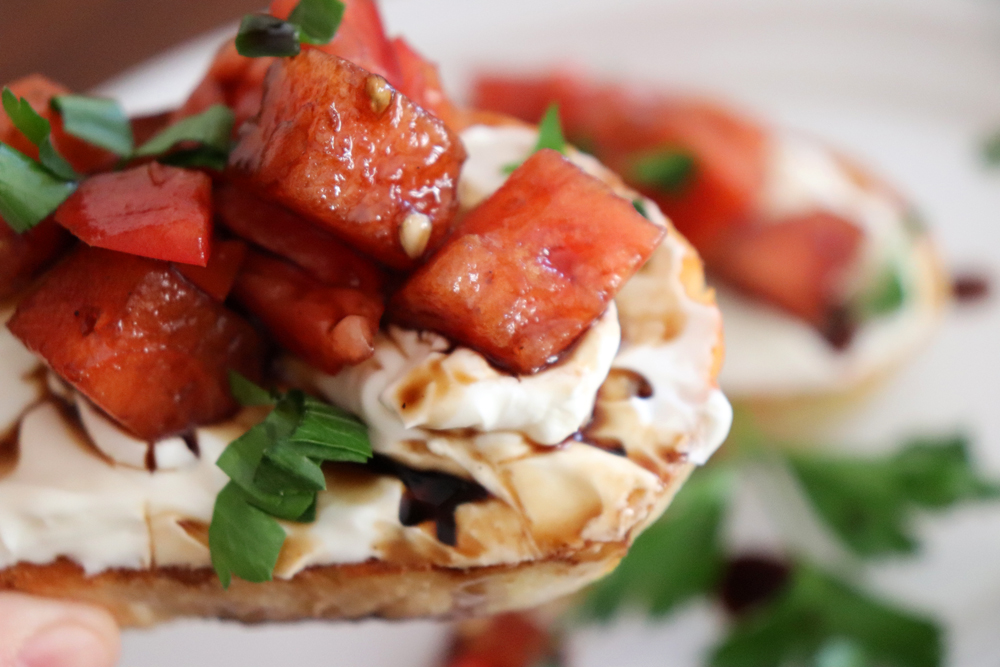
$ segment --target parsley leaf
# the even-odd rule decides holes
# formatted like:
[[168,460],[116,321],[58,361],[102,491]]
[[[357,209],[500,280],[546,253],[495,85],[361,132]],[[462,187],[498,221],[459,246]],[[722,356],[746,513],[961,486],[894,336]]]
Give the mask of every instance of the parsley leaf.
[[694,176],[696,165],[694,157],[683,150],[669,148],[642,152],[632,156],[628,174],[633,183],[660,191],[677,194],[685,188]]
[[914,552],[918,545],[912,534],[911,521],[916,509],[941,509],[962,501],[1000,497],[1000,487],[979,477],[969,461],[966,439],[956,436],[937,442],[925,439],[912,441],[899,453],[885,458],[862,460],[816,455],[793,454],[788,457],[791,469],[798,478],[806,495],[822,520],[856,553],[867,556]]
[[[567,146],[561,124],[558,104],[551,103],[539,123],[537,141],[529,156],[542,149],[551,149],[566,154]],[[508,164],[503,167],[503,173],[510,174],[523,164],[523,160]]]
[[332,40],[342,20],[346,7],[344,3],[339,0],[301,0],[289,15],[288,21],[301,29],[300,40],[312,44],[326,44]]
[[906,294],[899,265],[891,264],[884,267],[871,283],[855,300],[853,309],[857,317],[863,321],[895,312],[905,303]]
[[539,124],[539,131],[538,140],[534,150],[536,151],[548,148],[565,154],[567,148],[562,129],[558,104],[552,102],[549,106]]
[[236,400],[239,404],[248,407],[269,405],[273,405],[276,399],[272,393],[258,386],[236,371],[230,370],[228,374],[228,379],[231,392]]
[[196,115],[185,118],[159,132],[134,152],[134,157],[152,156],[166,153],[179,144],[189,142],[199,143],[206,152],[225,158],[228,154],[234,121],[233,112],[225,105],[217,104]]
[[[786,589],[773,602],[737,621],[728,636],[712,653],[709,663],[714,667],[775,667],[791,664],[826,664],[838,653],[842,656],[849,653],[857,660],[864,656],[876,664],[900,667],[937,667],[942,662],[942,638],[940,629],[931,621],[897,609],[864,594],[812,565],[801,563],[796,566]],[[846,664],[869,664],[863,661]]]
[[212,563],[224,588],[228,588],[234,574],[247,581],[261,582],[270,580],[286,535],[285,531],[276,520],[251,504],[239,486],[230,481],[216,497],[209,534],[209,544]]
[[297,55],[301,49],[301,29],[296,25],[269,15],[257,14],[247,14],[242,20],[235,41],[236,48],[239,54],[246,57],[280,57]]
[[[299,390],[277,393],[268,392],[236,372],[229,372],[232,394],[245,406],[274,405],[265,419],[230,444],[215,463],[230,477],[228,496],[217,499],[209,534],[219,530],[219,551],[212,550],[213,564],[225,587],[233,574],[249,581],[269,580],[283,542],[273,538],[274,532],[261,517],[254,515],[254,529],[263,531],[258,540],[251,531],[236,532],[231,523],[243,520],[250,508],[281,529],[274,519],[303,522],[314,522],[318,492],[327,488],[321,462],[328,461],[365,462],[373,455],[365,426],[346,412],[308,396]],[[254,549],[253,555],[233,555],[231,545],[236,534]],[[262,566],[268,562],[271,568],[262,574]]]
[[235,42],[237,52],[246,57],[280,57],[297,55],[301,49],[301,44],[326,44],[332,40],[343,18],[346,6],[341,0],[300,0],[286,21],[273,16],[261,14],[248,14],[243,17]]
[[18,98],[9,88],[5,87],[2,92],[2,103],[5,111],[16,128],[39,149],[39,162],[54,175],[66,181],[78,180],[80,177],[71,166],[56,150],[51,141],[51,126],[50,122],[33,109],[26,99]]
[[988,166],[996,166],[1000,165],[1000,131],[996,131],[984,140],[981,148],[982,156]]
[[650,219],[644,200],[640,199],[635,199],[631,201],[635,210],[646,219]]
[[112,152],[121,157],[128,157],[133,151],[134,143],[131,125],[123,109],[116,101],[79,95],[61,95],[53,98],[51,104],[61,115],[65,131],[71,135]]
[[76,188],[76,184],[58,178],[38,163],[6,144],[0,144],[0,216],[17,233],[26,232],[50,215]]
[[680,491],[663,517],[647,529],[637,540],[614,572],[591,588],[581,610],[584,617],[602,621],[608,619],[623,606],[640,606],[655,616],[664,615],[686,600],[715,590],[725,564],[720,532],[732,485],[731,470],[716,467],[698,470]]

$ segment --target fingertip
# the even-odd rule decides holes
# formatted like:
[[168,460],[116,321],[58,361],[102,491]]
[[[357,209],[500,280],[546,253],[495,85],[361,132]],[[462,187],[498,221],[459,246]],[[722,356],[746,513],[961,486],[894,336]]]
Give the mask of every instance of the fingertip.
[[120,652],[120,638],[117,626],[110,614],[104,609],[83,604],[46,599],[11,593],[1,593],[0,598],[0,664],[8,664],[17,667],[114,667]]

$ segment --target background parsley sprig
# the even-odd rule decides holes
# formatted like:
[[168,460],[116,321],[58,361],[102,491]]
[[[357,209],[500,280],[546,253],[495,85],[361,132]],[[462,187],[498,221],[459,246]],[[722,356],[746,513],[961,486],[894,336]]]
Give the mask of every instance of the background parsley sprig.
[[[739,564],[763,559],[731,556],[724,547],[725,524],[739,471],[745,464],[776,460],[791,471],[816,516],[854,554],[862,558],[911,553],[920,546],[909,525],[917,511],[942,510],[961,502],[998,497],[998,484],[982,479],[973,468],[964,436],[908,440],[898,452],[882,457],[852,458],[798,448],[775,448],[745,414],[739,414],[727,446],[729,456],[695,473],[661,519],[640,536],[616,571],[590,589],[577,620],[606,621],[623,609],[641,609],[656,618],[695,598],[720,596],[731,605],[730,576]],[[890,665],[901,667],[938,667],[943,661],[943,632],[932,620],[879,599],[854,583],[815,564],[804,553],[756,564],[756,568],[784,573],[762,599],[745,608],[729,607],[735,614],[727,635],[711,651],[706,661],[713,667],[764,667],[794,664],[847,667]]]

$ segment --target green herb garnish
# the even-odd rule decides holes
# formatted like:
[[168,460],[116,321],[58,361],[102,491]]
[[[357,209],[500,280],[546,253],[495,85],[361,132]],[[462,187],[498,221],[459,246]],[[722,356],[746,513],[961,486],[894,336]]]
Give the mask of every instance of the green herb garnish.
[[794,568],[790,581],[775,600],[737,622],[725,640],[714,649],[709,662],[714,667],[776,667],[793,664],[845,664],[828,662],[834,657],[850,657],[871,661],[851,664],[867,665],[872,664],[902,667],[937,667],[942,662],[942,638],[940,629],[931,621],[898,609],[870,597],[812,565],[800,563]]
[[23,233],[31,229],[51,214],[76,188],[76,183],[66,181],[54,175],[40,164],[11,147],[0,143],[0,216],[16,233]]
[[851,308],[854,315],[858,320],[863,321],[887,315],[899,310],[906,301],[906,293],[902,273],[899,266],[895,264],[890,264],[883,268],[865,289],[855,298]]
[[0,142],[0,215],[15,232],[21,233],[28,231],[50,215],[75,189],[79,176],[72,167],[56,150],[51,141],[51,124],[31,107],[27,100],[18,97],[6,86],[2,92],[2,106],[13,124],[39,151],[38,162],[9,146]]
[[284,540],[284,531],[276,519],[303,522],[315,521],[317,493],[327,487],[320,463],[327,461],[364,463],[372,456],[366,426],[346,412],[294,390],[283,393],[268,392],[236,373],[230,373],[231,391],[240,403],[250,406],[274,405],[265,420],[228,445],[216,463],[231,479],[217,498],[209,533],[209,539],[213,565],[224,587],[228,587],[233,575],[254,582],[270,580]]
[[64,180],[77,180],[79,176],[72,167],[56,150],[51,142],[51,123],[35,111],[26,99],[18,98],[10,89],[5,87],[2,92],[2,102],[4,110],[16,128],[38,148],[40,164],[55,176]]
[[246,57],[281,57],[298,55],[301,49],[301,32],[298,26],[283,20],[269,15],[255,14],[247,14],[242,20],[235,42],[238,53]]
[[544,149],[551,149],[565,154],[567,147],[562,129],[558,104],[552,102],[549,106],[539,124],[539,130],[538,139],[533,152]]
[[646,206],[644,200],[640,199],[633,199],[632,202],[633,208],[641,215],[645,218],[649,220],[649,217]]
[[1000,497],[1000,486],[979,477],[969,461],[966,439],[956,436],[939,441],[915,440],[893,456],[867,460],[815,455],[790,455],[789,461],[805,492],[820,517],[853,551],[863,556],[877,556],[895,553],[912,553],[918,548],[910,525],[917,509],[941,509],[965,500]]
[[[552,103],[548,107],[539,124],[538,131],[538,138],[531,154],[543,149],[552,149],[564,154],[568,151],[561,124],[558,104]],[[503,169],[504,173],[510,174],[523,164],[523,161],[508,164]]]
[[637,540],[616,570],[590,590],[582,609],[584,617],[605,621],[621,608],[640,607],[655,616],[662,616],[686,600],[715,591],[725,561],[720,532],[732,485],[731,470],[709,468],[696,472],[678,494],[663,517],[645,531]]
[[326,44],[332,40],[343,18],[346,5],[339,0],[301,0],[286,20],[263,14],[248,14],[243,17],[235,42],[237,51],[245,57],[281,57],[297,55],[301,50],[301,44]]
[[1000,130],[992,134],[983,141],[981,150],[982,156],[987,165],[992,166],[996,166],[1000,165]]
[[[177,166],[208,166],[220,169],[224,167],[228,158],[234,121],[234,113],[223,104],[217,104],[196,115],[185,118],[166,128],[151,138],[134,152],[133,157],[166,156],[160,161]],[[198,148],[176,153],[169,152],[180,144],[189,143],[199,144]],[[177,160],[178,156],[182,157],[181,162]]]
[[132,129],[128,118],[119,104],[113,100],[77,95],[62,95],[52,98],[51,106],[61,114],[64,130],[71,135],[123,157],[131,156],[134,146]]
[[300,28],[302,41],[312,44],[327,44],[333,39],[342,21],[346,7],[344,3],[337,0],[300,0],[299,4],[294,8],[288,18],[289,22],[296,25]]
[[674,194],[681,192],[689,183],[693,177],[696,169],[695,158],[690,154],[682,150],[669,148],[639,153],[632,157],[628,175],[632,182],[640,186]]

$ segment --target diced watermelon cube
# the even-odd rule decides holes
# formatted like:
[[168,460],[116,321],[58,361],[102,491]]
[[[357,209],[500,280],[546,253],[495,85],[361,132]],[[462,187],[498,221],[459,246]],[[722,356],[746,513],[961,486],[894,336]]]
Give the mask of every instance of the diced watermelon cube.
[[251,250],[235,285],[233,294],[242,306],[257,317],[280,344],[318,369],[334,374],[340,371],[343,365],[359,363],[374,354],[373,342],[383,310],[382,299],[353,288],[325,285],[291,263]]
[[226,418],[239,409],[228,387],[228,370],[233,369],[251,378],[260,378],[263,360],[262,343],[253,328],[241,317],[223,307],[178,274],[168,263],[106,250],[82,246],[44,276],[39,286],[21,302],[8,326],[12,333],[70,384],[137,437],[152,441]]
[[211,180],[205,173],[150,163],[123,171],[100,174],[87,179],[56,211],[55,218],[58,223],[89,245],[150,258],[206,266],[209,257],[212,228]]
[[330,233],[283,207],[260,199],[246,190],[231,184],[224,184],[216,188],[214,195],[215,208],[219,221],[232,233],[288,260],[305,270],[318,280],[330,286],[351,287],[375,295],[381,294],[385,281],[383,271],[370,259],[355,252]]
[[51,219],[47,219],[31,230],[22,234],[15,233],[0,217],[0,299],[4,299],[12,295],[26,285],[28,281],[53,262],[74,242],[71,236]]
[[238,240],[216,240],[213,244],[212,254],[206,267],[201,267],[188,264],[175,264],[174,269],[203,291],[217,301],[221,302],[225,301],[233,286],[247,254],[247,244]]
[[430,225],[427,242],[420,250],[433,249],[446,233],[457,207],[456,185],[465,153],[460,141],[438,119],[386,85],[384,80],[345,60],[309,48],[296,57],[282,59],[269,73],[260,115],[246,124],[240,141],[229,158],[234,174],[249,181],[255,190],[328,229],[353,246],[380,261],[396,268],[413,267],[424,252],[408,253],[399,236],[405,220],[414,215],[425,216]]
[[399,322],[439,332],[486,355],[498,366],[520,373],[532,373],[551,363],[597,318],[629,277],[639,269],[662,239],[666,230],[644,219],[627,200],[616,195],[605,184],[583,172],[557,152],[545,149],[534,154],[510,176],[502,187],[467,215],[437,254],[413,274],[393,299],[390,311]]
[[833,214],[819,211],[804,216],[744,227],[729,234],[707,258],[716,274],[737,289],[763,299],[808,322],[821,331],[825,331],[844,303],[847,272],[861,247],[865,234],[858,226]]

